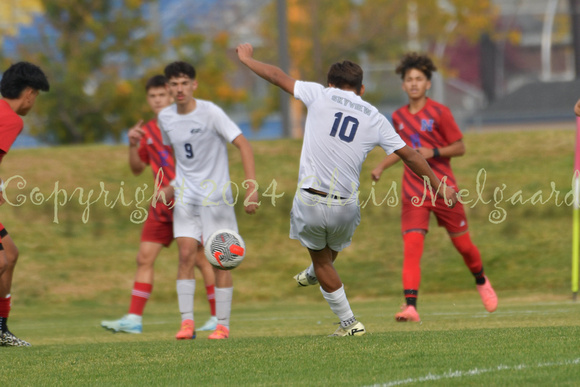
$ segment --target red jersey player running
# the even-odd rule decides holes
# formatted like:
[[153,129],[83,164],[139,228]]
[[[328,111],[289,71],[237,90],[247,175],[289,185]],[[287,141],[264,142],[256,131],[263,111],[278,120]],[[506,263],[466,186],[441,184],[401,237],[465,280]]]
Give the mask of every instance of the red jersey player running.
[[[421,275],[420,262],[423,250],[425,235],[428,230],[430,212],[434,213],[440,226],[445,227],[454,246],[462,256],[466,265],[475,278],[476,285],[484,305],[488,312],[494,312],[497,307],[497,297],[484,272],[479,250],[472,242],[469,235],[467,221],[463,206],[459,203],[451,209],[438,197],[433,204],[429,191],[422,204],[412,201],[413,197],[424,198],[424,181],[405,166],[402,185],[402,229],[404,244],[404,260],[402,277],[406,306],[395,317],[397,321],[420,321],[416,306]],[[403,140],[426,159],[438,178],[457,190],[457,186],[450,164],[450,158],[463,155],[465,151],[462,135],[450,111],[447,107],[428,98],[426,94],[431,86],[431,74],[437,70],[430,57],[412,53],[405,55],[395,72],[401,75],[403,82],[402,89],[408,94],[409,104],[395,111],[393,115],[393,125]],[[400,160],[396,154],[390,154],[372,172],[373,180],[378,181],[383,171]]]
[[[33,106],[40,90],[49,91],[49,84],[44,73],[39,67],[27,62],[20,62],[11,66],[3,75],[0,84],[0,92],[3,98],[0,102],[0,163],[24,127],[23,122],[19,116],[25,116]],[[8,330],[7,322],[11,306],[11,297],[10,293],[13,275],[18,256],[18,250],[14,242],[0,222],[0,346],[31,346],[28,342],[18,338]],[[3,183],[0,183],[0,205],[4,203]]]
[[[142,333],[142,317],[144,309],[152,291],[154,275],[154,263],[162,248],[170,245],[173,239],[173,210],[160,199],[155,203],[150,205],[147,218],[143,227],[140,246],[137,256],[137,270],[128,314],[119,320],[101,322],[102,326],[115,332]],[[163,145],[160,132],[156,122],[157,114],[164,108],[170,105],[172,100],[167,89],[167,78],[162,75],[156,75],[149,79],[146,85],[147,101],[156,117],[142,127],[142,120],[129,130],[129,162],[132,172],[136,175],[141,174],[149,164],[158,185],[165,187],[163,191],[171,195],[173,190],[169,183],[175,178],[175,164],[170,146]],[[200,330],[215,330],[217,323],[215,303],[215,279],[212,267],[206,259],[196,260],[196,265],[202,273],[212,316]]]

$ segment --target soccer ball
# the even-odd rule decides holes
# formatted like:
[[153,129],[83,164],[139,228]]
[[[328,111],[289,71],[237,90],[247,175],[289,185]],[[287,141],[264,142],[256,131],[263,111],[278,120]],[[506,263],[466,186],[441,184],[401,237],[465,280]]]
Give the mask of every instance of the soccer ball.
[[239,234],[232,230],[228,229],[220,229],[212,234],[205,242],[205,254],[209,262],[216,268],[224,270],[231,270],[235,268],[241,263],[245,256],[245,243]]

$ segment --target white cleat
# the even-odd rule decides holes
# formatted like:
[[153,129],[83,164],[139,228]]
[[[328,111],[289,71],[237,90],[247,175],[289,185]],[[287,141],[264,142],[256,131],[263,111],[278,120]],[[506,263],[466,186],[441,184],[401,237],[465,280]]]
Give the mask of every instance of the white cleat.
[[356,321],[356,322],[345,328],[339,325],[338,329],[332,334],[328,336],[330,337],[354,336],[361,336],[365,334],[366,330],[364,326],[361,322]]
[[202,327],[197,330],[199,331],[212,331],[216,330],[217,326],[218,320],[216,316],[213,316],[208,319]]
[[318,284],[318,279],[308,274],[308,269],[305,269],[305,270],[301,272],[293,277],[297,283],[298,287],[304,287]]
[[122,318],[118,320],[110,321],[102,321],[101,326],[106,329],[114,331],[115,333],[120,332],[139,334],[142,333],[142,322],[136,321],[128,315],[127,315]]

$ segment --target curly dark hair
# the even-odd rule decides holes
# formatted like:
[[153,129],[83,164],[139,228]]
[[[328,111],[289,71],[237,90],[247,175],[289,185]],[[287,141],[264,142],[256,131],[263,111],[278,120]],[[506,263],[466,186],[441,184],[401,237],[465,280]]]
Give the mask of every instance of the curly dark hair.
[[399,65],[396,69],[396,73],[400,75],[403,80],[407,72],[412,69],[416,69],[424,73],[428,80],[431,80],[432,74],[433,72],[437,71],[437,67],[436,67],[431,59],[426,55],[421,55],[415,52],[407,53],[402,59]]
[[165,87],[168,82],[166,77],[163,75],[155,75],[148,80],[145,87],[146,91],[147,91],[151,88]]

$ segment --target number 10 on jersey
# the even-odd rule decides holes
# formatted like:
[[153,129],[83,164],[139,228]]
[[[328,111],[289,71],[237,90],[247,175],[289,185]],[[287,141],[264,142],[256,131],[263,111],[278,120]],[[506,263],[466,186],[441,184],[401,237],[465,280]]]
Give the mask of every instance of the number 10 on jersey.
[[[353,141],[355,135],[359,125],[359,121],[355,117],[349,116],[344,117],[343,121],[343,112],[339,112],[335,114],[335,120],[329,136],[336,137],[337,131],[340,139],[344,141],[349,143]],[[347,136],[347,132],[350,128],[350,131]]]

